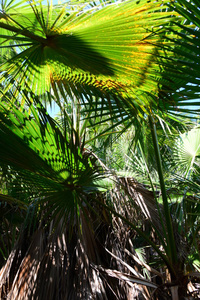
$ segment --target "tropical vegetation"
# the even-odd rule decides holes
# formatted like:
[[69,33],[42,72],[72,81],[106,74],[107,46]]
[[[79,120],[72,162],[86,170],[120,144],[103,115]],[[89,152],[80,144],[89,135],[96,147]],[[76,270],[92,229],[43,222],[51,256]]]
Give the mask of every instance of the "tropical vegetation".
[[[70,1],[56,5],[51,2],[2,0],[0,14],[0,48],[1,52],[0,73],[0,204],[1,208],[0,231],[0,299],[7,299],[200,299],[200,161],[199,88],[200,7],[197,0],[117,1]],[[52,114],[50,109],[56,105],[59,110],[57,115]]]

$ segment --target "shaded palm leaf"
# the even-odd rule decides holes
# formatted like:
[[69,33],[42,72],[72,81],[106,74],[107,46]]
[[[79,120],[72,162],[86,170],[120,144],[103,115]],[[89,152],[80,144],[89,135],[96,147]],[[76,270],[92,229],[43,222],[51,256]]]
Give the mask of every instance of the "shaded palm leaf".
[[188,116],[188,114],[196,115],[197,118],[199,114],[199,96],[200,90],[199,88],[200,84],[199,80],[200,76],[199,70],[200,70],[199,66],[200,62],[199,54],[200,40],[200,9],[198,0],[191,1],[183,0],[179,0],[170,3],[169,7],[177,12],[177,13],[182,15],[185,19],[184,23],[180,24],[176,23],[182,31],[176,32],[180,38],[176,42],[177,46],[174,50],[180,58],[185,61],[185,65],[178,64],[179,71],[184,69],[184,73],[190,76],[189,80],[184,85],[182,81],[182,87],[173,94],[173,102],[167,104],[167,100],[161,104],[162,107],[165,102],[165,107],[169,110],[171,115],[176,116],[178,110],[185,116]]

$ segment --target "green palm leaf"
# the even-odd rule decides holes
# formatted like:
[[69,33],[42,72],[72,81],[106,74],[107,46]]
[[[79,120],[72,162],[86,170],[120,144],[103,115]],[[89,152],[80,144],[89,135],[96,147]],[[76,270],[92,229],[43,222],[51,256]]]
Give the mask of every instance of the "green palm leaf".
[[196,127],[189,131],[181,134],[180,135],[176,140],[174,146],[172,160],[173,158],[172,163],[174,162],[174,168],[176,172],[181,174],[188,179],[192,178],[192,174],[199,170],[200,145],[200,131],[198,127]]
[[[177,47],[174,48],[174,52],[176,53],[180,60],[180,61],[184,61],[184,64],[178,64],[178,70],[182,70],[186,75],[190,75],[184,85],[183,81],[181,88],[174,93],[172,99],[174,100],[170,103],[166,98],[164,102],[165,104],[165,109],[167,109],[173,117],[177,115],[177,111],[181,111],[182,115],[187,116],[192,114],[198,117],[199,113],[199,98],[200,88],[199,90],[200,82],[199,80],[200,76],[199,69],[200,60],[199,56],[200,38],[200,9],[198,0],[191,1],[183,0],[178,0],[170,3],[170,9],[175,10],[179,14],[183,16],[185,20],[184,23],[175,23],[181,30],[176,31],[179,37],[176,41]],[[163,103],[160,105],[163,106]]]
[[[50,117],[46,119],[46,124],[42,122],[43,128],[41,126],[42,120],[33,118],[33,114],[36,114],[34,107],[29,107],[29,113],[24,110],[20,111],[18,106],[11,106],[6,103],[1,103],[0,140],[0,162],[2,166],[11,166],[13,170],[16,170],[18,175],[27,186],[32,186],[35,190],[35,196],[48,214],[56,215],[61,217],[70,213],[77,212],[79,206],[82,206],[82,202],[85,197],[85,195],[97,189],[95,182],[98,178],[102,178],[99,174],[99,167],[93,165],[97,159],[84,154],[83,144],[80,146],[79,136],[73,130],[71,135],[65,136],[59,130],[56,124],[48,122]],[[47,200],[50,205],[45,209]],[[31,195],[30,201],[34,198]]]
[[[98,90],[100,95],[111,94],[127,98],[133,97],[137,103],[149,105],[143,92],[157,95],[160,89],[165,93],[178,88],[181,82],[186,80],[185,75],[182,71],[178,72],[174,65],[177,59],[170,63],[173,58],[173,38],[178,38],[177,34],[173,34],[171,30],[178,31],[177,25],[169,27],[173,21],[181,22],[181,17],[174,13],[168,11],[165,5],[168,1],[154,3],[143,1],[137,2],[128,1],[115,5],[109,5],[98,11],[88,11],[80,14],[74,13],[67,15],[66,10],[61,10],[57,15],[50,5],[46,8],[36,4],[31,4],[32,12],[32,18],[27,10],[22,8],[23,16],[20,12],[17,17],[18,22],[14,22],[8,14],[2,14],[3,22],[0,23],[0,27],[10,31],[10,38],[17,44],[13,34],[19,39],[18,43],[22,44],[24,38],[25,48],[14,57],[1,65],[2,81],[8,83],[8,89],[10,80],[16,80],[21,89],[25,89],[27,82],[31,89],[39,94],[49,91],[52,83],[54,89],[59,90],[62,85],[68,94],[72,91],[78,96],[81,92],[90,93]],[[28,19],[27,27],[20,25],[24,18]]]

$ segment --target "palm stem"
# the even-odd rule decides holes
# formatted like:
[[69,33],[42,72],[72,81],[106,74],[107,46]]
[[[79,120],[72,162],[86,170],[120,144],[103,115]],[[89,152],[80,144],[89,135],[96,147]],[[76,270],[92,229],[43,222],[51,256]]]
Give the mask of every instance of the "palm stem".
[[5,29],[16,33],[20,35],[22,35],[35,41],[41,43],[45,45],[49,44],[48,43],[47,39],[44,38],[40,36],[36,35],[28,30],[23,28],[21,29],[14,26],[12,26],[8,24],[6,24],[2,22],[0,22],[0,28],[4,28]]
[[148,167],[147,164],[146,160],[145,155],[142,148],[140,141],[139,143],[139,147],[144,161],[146,170],[148,174],[148,176],[153,193],[154,197],[155,198],[158,211],[158,212],[160,219],[162,227],[163,233],[164,233],[164,237],[163,239],[161,235],[155,226],[153,226],[155,230],[159,237],[159,238],[163,245],[164,249],[166,249],[166,243],[164,242],[164,238],[166,238],[166,235],[164,223],[162,218],[160,209],[158,203],[154,187],[152,177],[151,179],[151,175]]
[[164,212],[166,224],[167,234],[166,232],[167,240],[168,250],[169,260],[170,258],[172,264],[176,264],[177,262],[177,252],[176,248],[172,223],[167,196],[164,178],[163,173],[162,163],[160,151],[158,141],[155,122],[153,115],[149,115],[149,122],[150,124],[153,143],[158,172],[160,184],[160,188],[161,188],[163,202]]

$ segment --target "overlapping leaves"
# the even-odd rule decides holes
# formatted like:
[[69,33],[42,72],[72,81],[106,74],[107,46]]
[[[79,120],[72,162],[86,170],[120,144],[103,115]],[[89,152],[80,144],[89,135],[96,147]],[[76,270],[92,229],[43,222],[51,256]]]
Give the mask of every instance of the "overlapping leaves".
[[99,176],[99,169],[95,164],[95,159],[84,153],[83,144],[81,144],[78,136],[74,130],[68,133],[68,136],[64,136],[55,123],[50,123],[51,118],[47,115],[46,121],[33,117],[38,115],[33,106],[29,107],[29,113],[25,109],[21,110],[17,104],[14,106],[7,103],[2,103],[0,115],[1,116],[0,127],[0,161],[1,165],[9,166],[16,171],[20,178],[19,185],[24,183],[25,186],[32,186],[35,190],[34,197],[40,202],[44,204],[48,201],[51,205],[48,206],[48,213],[52,213],[63,216],[63,215],[75,212],[85,199],[84,195],[96,189],[94,182]]

